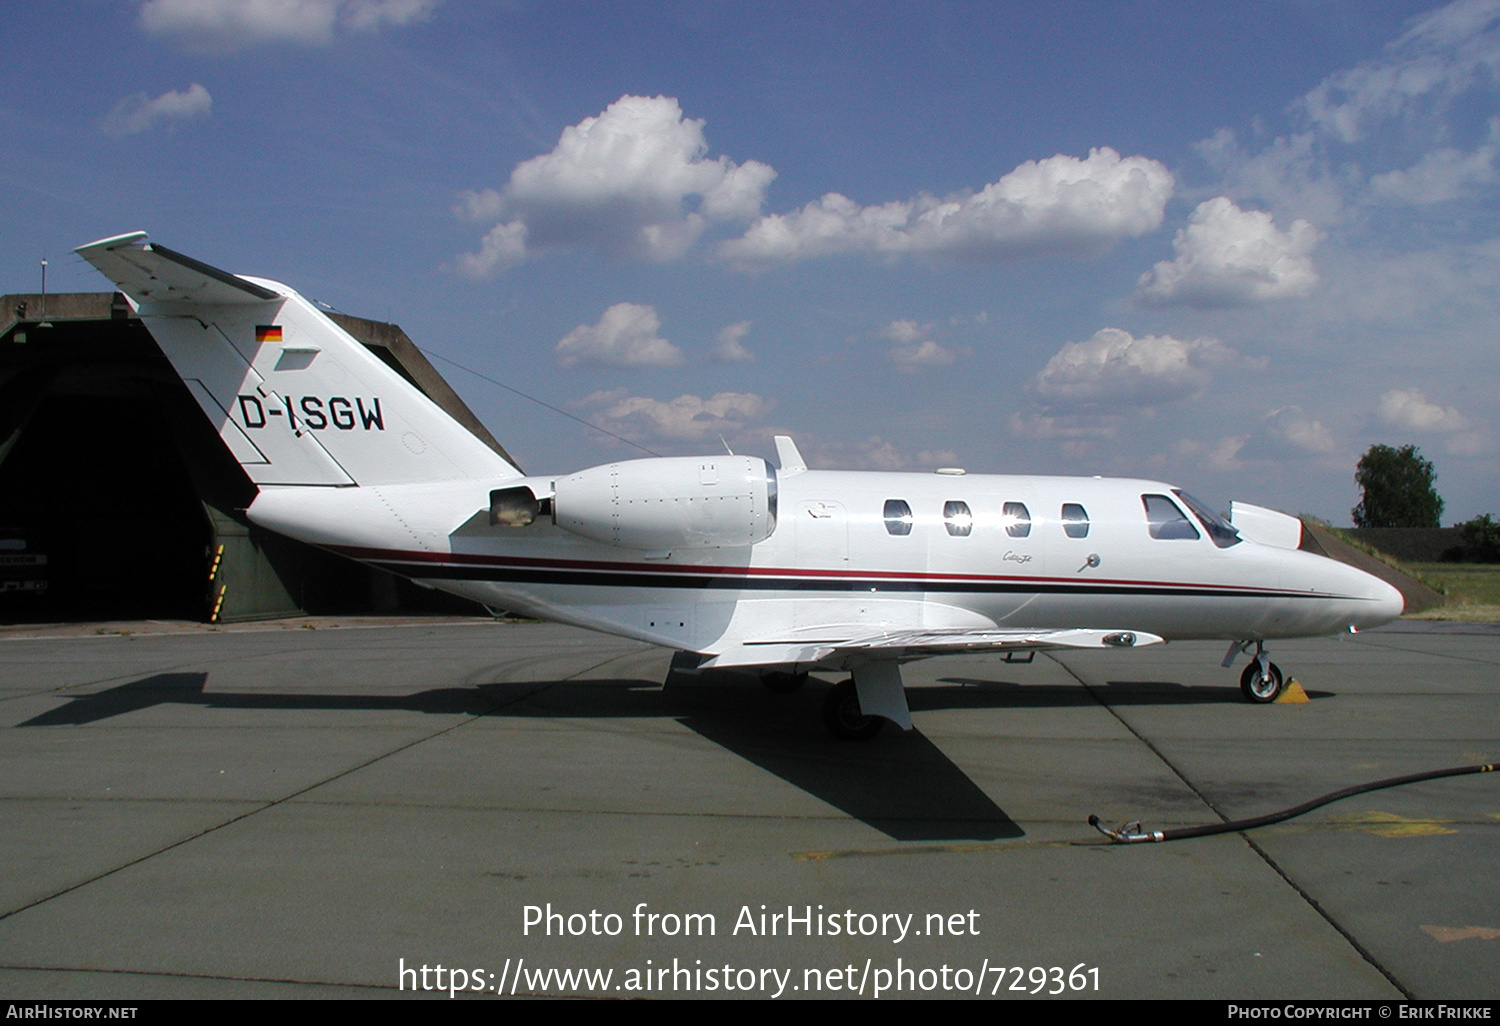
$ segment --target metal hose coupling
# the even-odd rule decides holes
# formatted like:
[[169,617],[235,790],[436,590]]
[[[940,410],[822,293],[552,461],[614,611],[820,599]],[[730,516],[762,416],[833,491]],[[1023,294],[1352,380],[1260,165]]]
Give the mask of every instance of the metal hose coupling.
[[1133,821],[1123,824],[1116,830],[1111,830],[1103,826],[1098,816],[1091,814],[1088,818],[1088,823],[1114,842],[1123,844],[1147,842],[1159,842],[1165,840],[1165,834],[1160,831],[1144,832],[1140,821]]

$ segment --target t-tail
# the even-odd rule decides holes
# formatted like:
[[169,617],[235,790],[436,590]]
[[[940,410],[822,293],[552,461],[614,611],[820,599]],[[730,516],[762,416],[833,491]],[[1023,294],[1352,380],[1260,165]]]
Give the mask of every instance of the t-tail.
[[521,477],[521,473],[295,291],[277,282],[229,274],[149,241],[142,231],[93,242],[76,250],[137,305],[139,316],[255,485],[330,488],[466,481],[496,482]]

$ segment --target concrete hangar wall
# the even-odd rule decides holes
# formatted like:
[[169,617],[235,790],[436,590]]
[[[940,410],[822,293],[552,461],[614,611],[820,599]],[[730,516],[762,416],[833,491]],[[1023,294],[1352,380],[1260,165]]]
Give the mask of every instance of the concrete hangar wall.
[[[119,293],[0,296],[0,622],[164,618],[227,622],[306,613],[433,611],[483,613],[482,608],[261,529],[243,517],[256,489],[228,452],[145,328]],[[398,326],[341,315],[329,316],[503,456],[504,451]]]

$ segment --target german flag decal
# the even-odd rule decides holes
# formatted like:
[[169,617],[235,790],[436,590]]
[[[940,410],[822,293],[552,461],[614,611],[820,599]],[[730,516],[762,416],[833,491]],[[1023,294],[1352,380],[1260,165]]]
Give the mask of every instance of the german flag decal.
[[258,325],[255,329],[256,343],[280,343],[283,339],[282,326],[272,325]]

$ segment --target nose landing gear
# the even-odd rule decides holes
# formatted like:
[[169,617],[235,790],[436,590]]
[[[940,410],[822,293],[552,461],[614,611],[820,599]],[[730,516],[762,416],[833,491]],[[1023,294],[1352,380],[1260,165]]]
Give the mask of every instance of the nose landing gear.
[[1239,653],[1248,651],[1253,643],[1255,653],[1241,675],[1240,684],[1242,692],[1247,701],[1258,704],[1273,703],[1281,694],[1285,686],[1285,680],[1280,668],[1269,660],[1262,641],[1232,642],[1222,665],[1228,668]]
[[1283,675],[1279,667],[1272,662],[1253,659],[1241,675],[1241,691],[1249,702],[1260,704],[1273,702],[1279,697],[1285,685]]

